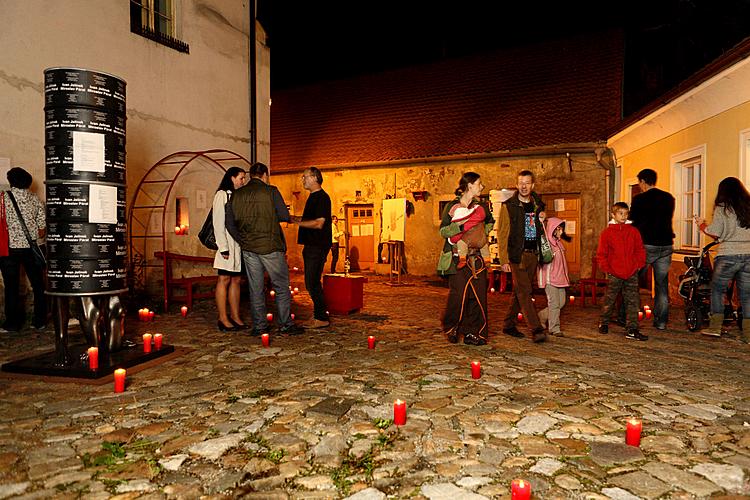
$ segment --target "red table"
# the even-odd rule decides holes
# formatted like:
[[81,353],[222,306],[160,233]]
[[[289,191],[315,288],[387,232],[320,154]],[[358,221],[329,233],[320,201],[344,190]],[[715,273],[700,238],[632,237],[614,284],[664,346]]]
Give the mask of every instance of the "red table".
[[357,312],[363,307],[363,286],[367,279],[363,276],[330,274],[326,274],[323,278],[324,295],[329,312],[335,314],[349,314]]

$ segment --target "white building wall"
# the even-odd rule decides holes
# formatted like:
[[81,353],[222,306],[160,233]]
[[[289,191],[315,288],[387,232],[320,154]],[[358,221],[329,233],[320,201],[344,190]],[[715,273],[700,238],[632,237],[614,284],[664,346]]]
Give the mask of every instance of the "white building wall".
[[[10,158],[10,166],[24,166],[35,178],[33,190],[44,198],[44,116],[43,71],[49,67],[77,67],[110,73],[127,81],[127,176],[129,196],[148,168],[168,154],[182,150],[228,149],[250,158],[248,58],[249,11],[247,2],[218,0],[175,0],[177,37],[190,46],[190,54],[185,54],[131,32],[129,2],[125,0],[1,0],[0,11],[3,27],[0,32],[0,158]],[[269,57],[262,28],[258,27],[258,95],[269,96]],[[258,137],[264,140],[257,157],[261,161],[269,158],[270,112],[267,101],[258,98]],[[0,181],[6,181],[2,171]]]

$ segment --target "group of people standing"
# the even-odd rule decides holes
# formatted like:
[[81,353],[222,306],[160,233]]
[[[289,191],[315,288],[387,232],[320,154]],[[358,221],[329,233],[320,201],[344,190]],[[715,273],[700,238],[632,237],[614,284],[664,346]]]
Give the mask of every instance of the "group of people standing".
[[[669,272],[672,260],[674,235],[672,225],[676,201],[671,194],[656,187],[657,175],[651,168],[638,172],[638,184],[641,192],[633,198],[632,207],[621,201],[612,206],[610,223],[600,236],[596,257],[599,268],[608,275],[608,285],[600,315],[598,331],[603,334],[609,333],[609,324],[617,304],[621,300],[622,306],[614,321],[626,327],[625,338],[644,341],[649,337],[638,330],[638,311],[640,307],[639,278],[645,278],[649,266],[653,271],[654,294],[653,325],[657,330],[666,330],[669,319]],[[565,288],[570,285],[564,243],[571,240],[565,233],[565,221],[555,217],[546,218],[544,202],[535,191],[535,176],[530,170],[518,172],[516,193],[503,203],[499,215],[497,235],[501,270],[512,274],[513,291],[510,304],[503,319],[503,333],[518,338],[526,336],[518,329],[518,320],[524,318],[534,342],[545,342],[549,334],[562,336],[559,313],[567,302]],[[442,214],[440,235],[445,241],[437,267],[438,274],[448,277],[450,291],[443,319],[443,327],[449,341],[455,343],[462,337],[465,344],[486,345],[488,335],[487,270],[481,251],[495,222],[490,211],[478,198],[484,188],[478,173],[465,172],[460,179],[455,199],[446,206]],[[743,310],[750,310],[750,195],[738,179],[731,177],[720,182],[711,225],[696,217],[701,230],[722,243],[716,259],[712,283],[711,320],[704,333],[718,334],[723,321],[723,299],[730,282],[737,279]],[[532,296],[534,283],[545,290],[548,306],[537,312]],[[747,341],[750,337],[743,334],[742,340]],[[486,237],[477,237],[478,230]]]
[[[266,312],[265,289],[265,273],[269,278],[274,291],[278,315],[279,333],[294,335],[302,333],[305,328],[324,328],[330,325],[321,280],[328,252],[332,245],[331,199],[322,188],[323,178],[319,169],[312,167],[305,170],[302,176],[303,187],[310,193],[301,216],[291,216],[278,189],[269,183],[270,177],[268,167],[260,162],[252,164],[248,173],[238,167],[228,169],[217,190],[213,204],[213,224],[218,248],[213,265],[218,269],[219,277],[216,290],[216,299],[219,316],[217,326],[222,332],[249,329],[240,316],[239,286],[243,266],[249,282],[252,323],[251,335],[258,335],[272,331]],[[281,222],[298,224],[298,243],[303,245],[303,253],[305,285],[313,301],[314,307],[313,318],[301,326],[296,324],[291,315],[291,292],[289,286],[289,271],[286,259],[287,246]]]

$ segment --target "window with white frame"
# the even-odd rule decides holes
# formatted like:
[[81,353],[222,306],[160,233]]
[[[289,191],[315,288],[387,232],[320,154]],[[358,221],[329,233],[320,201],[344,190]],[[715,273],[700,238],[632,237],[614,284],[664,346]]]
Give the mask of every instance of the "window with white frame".
[[130,0],[130,10],[131,32],[135,33],[172,48],[181,52],[189,53],[189,45],[177,39],[175,18],[176,14],[176,0]]
[[672,156],[672,184],[676,205],[675,209],[674,226],[676,238],[675,243],[676,248],[680,250],[694,251],[701,247],[701,236],[698,228],[694,221],[694,216],[705,218],[705,202],[704,198],[705,182],[705,147],[701,147]]

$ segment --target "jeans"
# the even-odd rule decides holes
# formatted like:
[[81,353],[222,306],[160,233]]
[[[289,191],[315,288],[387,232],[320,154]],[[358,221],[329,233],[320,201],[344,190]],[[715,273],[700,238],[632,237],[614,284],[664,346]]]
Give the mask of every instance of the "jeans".
[[253,329],[257,331],[265,329],[268,325],[266,314],[266,304],[264,290],[264,272],[268,273],[273,288],[276,294],[275,299],[278,310],[278,323],[281,328],[286,328],[294,325],[291,316],[291,293],[289,289],[289,273],[284,252],[274,252],[262,255],[247,251],[241,251],[249,284]]
[[536,271],[538,262],[538,258],[535,253],[523,251],[520,264],[510,263],[513,283],[513,294],[510,306],[503,322],[503,329],[515,328],[518,320],[516,315],[520,312],[523,313],[527,325],[532,331],[537,331],[543,328],[540,321],[532,299],[533,283],[536,277]]
[[714,262],[714,270],[711,285],[711,313],[723,316],[724,310],[724,299],[728,286],[732,279],[736,278],[739,294],[739,298],[744,314],[750,311],[750,254],[739,254],[735,255],[723,255],[717,256]]
[[4,327],[9,330],[20,330],[25,321],[25,310],[19,300],[20,272],[20,267],[22,264],[33,290],[34,304],[33,325],[40,327],[47,324],[47,313],[44,278],[44,271],[35,263],[32,250],[28,248],[15,249],[11,248],[9,252],[9,256],[0,258],[0,269],[3,279],[5,294],[5,322]]
[[644,276],[650,264],[653,269],[655,289],[654,308],[654,319],[653,324],[656,326],[666,326],[669,315],[669,300],[668,277],[671,264],[673,249],[672,245],[664,246],[644,245],[646,253],[646,265],[641,269],[640,273]]
[[302,253],[304,265],[304,276],[306,289],[310,295],[314,305],[314,318],[323,321],[329,321],[321,280],[329,248],[310,245],[305,245]]

